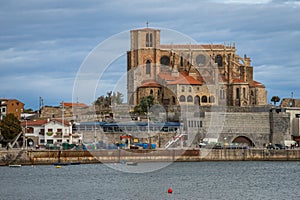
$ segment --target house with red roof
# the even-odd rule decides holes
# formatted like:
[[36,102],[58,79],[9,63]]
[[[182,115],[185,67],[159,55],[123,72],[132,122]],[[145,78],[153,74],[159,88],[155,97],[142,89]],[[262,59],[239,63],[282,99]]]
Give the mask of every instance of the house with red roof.
[[25,120],[21,122],[21,125],[25,134],[26,142],[27,147],[33,147],[37,145],[40,146],[44,146],[48,145],[51,146],[53,145],[60,146],[64,143],[74,144],[78,144],[82,142],[82,136],[78,133],[74,133],[72,130],[72,125],[70,121],[59,119],[36,119],[32,120]]

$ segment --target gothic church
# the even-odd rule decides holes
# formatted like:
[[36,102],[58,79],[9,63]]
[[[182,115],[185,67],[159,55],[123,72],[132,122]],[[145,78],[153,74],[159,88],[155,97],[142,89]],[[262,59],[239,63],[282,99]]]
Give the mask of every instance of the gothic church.
[[143,29],[131,30],[131,49],[127,53],[127,71],[128,103],[133,106],[138,105],[143,97],[153,95],[156,102],[167,108],[174,106],[188,105],[209,106],[217,105],[236,106],[255,106],[267,104],[267,91],[263,84],[253,80],[253,69],[250,58],[245,55],[242,57],[236,54],[236,49],[235,45],[216,44],[160,44],[160,29],[144,28]]

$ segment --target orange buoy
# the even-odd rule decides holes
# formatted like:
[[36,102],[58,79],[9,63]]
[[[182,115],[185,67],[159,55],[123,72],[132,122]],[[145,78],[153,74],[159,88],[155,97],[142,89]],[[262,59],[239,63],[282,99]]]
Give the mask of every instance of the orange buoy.
[[173,191],[172,188],[169,188],[168,191],[169,194],[172,194]]

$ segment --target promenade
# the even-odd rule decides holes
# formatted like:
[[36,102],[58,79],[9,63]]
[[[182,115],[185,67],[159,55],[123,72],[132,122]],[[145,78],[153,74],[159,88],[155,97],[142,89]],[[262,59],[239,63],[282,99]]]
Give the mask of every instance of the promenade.
[[22,149],[0,150],[0,165],[3,166],[11,164],[32,165],[47,165],[55,163],[79,163],[83,164],[98,163],[118,163],[122,161],[147,162],[189,162],[212,161],[300,161],[300,149],[275,150],[263,149],[207,149],[204,148],[200,149],[170,149],[140,150],[94,150],[90,151],[82,150],[28,150]]

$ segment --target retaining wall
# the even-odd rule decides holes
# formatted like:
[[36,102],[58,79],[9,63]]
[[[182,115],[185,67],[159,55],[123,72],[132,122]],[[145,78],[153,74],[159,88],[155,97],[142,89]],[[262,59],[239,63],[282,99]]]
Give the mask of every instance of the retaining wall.
[[48,150],[27,150],[19,151],[15,150],[11,151],[0,151],[0,165],[19,164],[27,165],[50,164],[57,162],[62,163],[66,163],[79,162],[83,164],[94,163],[110,163],[115,162],[117,163],[123,160],[139,162],[154,162],[158,161],[167,162],[190,161],[269,161],[300,161],[300,150],[279,150],[257,149],[211,149],[213,150],[205,149],[171,149],[169,150],[105,150],[83,151],[76,151],[72,150],[68,151]]

